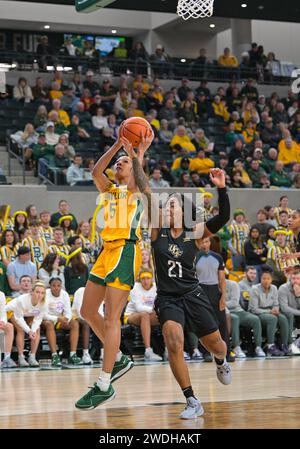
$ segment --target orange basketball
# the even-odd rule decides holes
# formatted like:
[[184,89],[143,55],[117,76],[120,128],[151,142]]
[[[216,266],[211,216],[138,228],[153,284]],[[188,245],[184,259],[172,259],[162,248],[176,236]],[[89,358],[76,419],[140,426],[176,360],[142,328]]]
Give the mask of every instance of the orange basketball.
[[139,117],[131,117],[123,122],[121,126],[121,130],[120,131],[121,135],[131,142],[134,148],[138,147],[141,141],[141,137],[145,137],[149,136],[152,131],[151,125],[143,118]]

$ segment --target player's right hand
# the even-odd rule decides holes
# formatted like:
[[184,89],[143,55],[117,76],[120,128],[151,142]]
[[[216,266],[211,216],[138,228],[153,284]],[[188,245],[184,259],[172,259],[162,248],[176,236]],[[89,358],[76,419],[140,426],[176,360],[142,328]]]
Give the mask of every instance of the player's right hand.
[[137,156],[136,152],[135,152],[132,144],[129,140],[124,137],[121,137],[120,140],[124,149],[127,153],[129,157],[133,158]]

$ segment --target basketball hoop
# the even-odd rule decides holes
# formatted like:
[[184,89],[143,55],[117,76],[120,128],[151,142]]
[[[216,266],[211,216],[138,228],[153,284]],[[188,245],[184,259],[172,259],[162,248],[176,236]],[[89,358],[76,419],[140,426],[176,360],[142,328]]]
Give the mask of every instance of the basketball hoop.
[[214,0],[178,0],[177,13],[182,19],[187,20],[191,18],[197,19],[198,18],[203,18],[212,16],[213,10]]

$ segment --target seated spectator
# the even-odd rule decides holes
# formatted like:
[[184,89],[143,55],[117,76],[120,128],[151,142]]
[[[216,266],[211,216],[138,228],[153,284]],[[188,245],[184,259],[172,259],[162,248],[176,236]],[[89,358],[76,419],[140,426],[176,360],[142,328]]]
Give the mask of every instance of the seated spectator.
[[267,176],[263,169],[260,166],[260,164],[258,160],[252,159],[250,162],[250,166],[248,170],[248,174],[252,182],[253,189],[254,188],[261,188],[262,186],[262,181],[264,181],[260,178],[265,175],[266,176]]
[[205,180],[202,180],[199,175],[198,172],[194,171],[190,171],[190,177],[193,188],[194,187],[200,188],[205,187],[207,183],[206,184]]
[[300,173],[298,174],[294,177],[292,188],[296,189],[300,189]]
[[[16,246],[18,242],[18,234],[11,229],[6,229],[2,232],[0,242],[0,254],[1,260],[4,266],[7,267],[9,263],[14,261],[16,258]],[[2,270],[6,272],[2,266]],[[4,291],[1,287],[0,291]]]
[[[278,297],[280,308],[283,314],[288,318],[289,324],[289,336],[291,336],[294,329],[300,327],[300,273],[298,269],[291,274],[290,279],[287,283],[281,285],[278,291]],[[295,354],[300,354],[300,343],[299,338],[293,343],[289,345],[290,353]],[[288,342],[291,343],[291,340]]]
[[169,183],[162,178],[161,172],[160,168],[154,168],[151,175],[149,180],[149,184],[151,188],[166,188],[170,187]]
[[190,174],[188,173],[182,173],[176,185],[178,187],[186,188],[193,187],[192,180],[191,182]]
[[[14,134],[10,136],[12,140],[16,142],[21,148],[26,150],[27,149],[31,147],[32,145],[37,143],[38,139],[38,135],[35,131],[34,127],[31,123],[27,123],[25,126],[24,131],[19,131]],[[25,152],[25,157],[26,155],[26,151]]]
[[273,269],[273,283],[278,287],[287,281],[284,271],[286,268],[291,267],[298,265],[298,261],[296,257],[292,259],[288,259],[284,260],[281,255],[293,255],[288,241],[289,233],[287,230],[279,229],[274,231],[275,240],[274,244],[268,249],[267,260],[268,265]]
[[[85,110],[85,106],[83,102],[79,101],[76,105],[75,108],[75,112],[72,118],[73,118],[75,114],[78,118],[80,122],[80,126],[83,128],[87,129],[87,131],[91,128],[92,124],[91,123],[91,114],[87,111]],[[72,122],[73,124],[73,119]]]
[[85,106],[85,110],[89,111],[90,106],[92,105],[94,101],[90,91],[89,89],[83,89],[83,92],[80,100]]
[[61,109],[69,113],[73,112],[73,110],[75,110],[77,103],[81,100],[75,95],[75,91],[73,85],[74,84],[68,84],[64,90],[62,97],[60,98],[61,104]]
[[260,121],[260,119],[258,111],[257,111],[255,102],[251,101],[247,101],[249,102],[244,102],[242,109],[242,113],[241,115],[245,125],[251,120],[254,125],[258,124]]
[[243,188],[245,187],[242,181],[242,172],[239,170],[235,168],[232,170],[231,177],[231,187],[236,188]]
[[190,170],[195,171],[196,171],[201,175],[208,175],[210,172],[211,168],[215,168],[215,164],[213,160],[206,156],[204,149],[200,149],[197,154],[197,156],[190,160]]
[[281,187],[291,187],[292,183],[292,181],[288,174],[284,171],[284,163],[280,161],[276,161],[274,169],[271,173],[270,176],[270,181],[272,186]]
[[[278,224],[281,225],[285,226],[285,224],[281,223],[282,218],[283,219],[287,225],[287,221],[290,214],[291,216],[292,210],[288,207],[289,205],[289,200],[287,196],[286,195],[282,195],[284,196],[281,196],[279,202],[279,206],[275,207],[274,210],[274,214]],[[284,212],[285,214],[285,218],[284,216],[280,217],[281,212]]]
[[257,132],[255,128],[256,126],[255,122],[253,120],[249,120],[246,124],[246,126],[243,132],[242,133],[244,140],[245,143],[249,145],[250,144],[251,144],[256,141],[255,140],[259,138],[259,133]]
[[50,115],[52,111],[56,111],[58,115],[58,119],[59,123],[61,123],[66,127],[70,125],[70,118],[68,114],[65,110],[61,109],[61,101],[58,99],[54,99],[52,103],[53,108],[51,112],[50,110],[49,116]]
[[112,57],[118,59],[127,59],[128,57],[128,50],[126,47],[126,42],[124,41],[120,41],[117,47],[114,47],[110,53],[109,52],[108,57]]
[[64,274],[65,276],[65,282],[66,290],[69,294],[73,295],[78,288],[85,287],[88,280],[88,276],[89,272],[87,265],[83,262],[83,256],[81,252],[77,253],[77,249],[74,253],[73,251],[74,257],[71,253],[70,256],[71,258],[69,264],[65,268]]
[[12,296],[15,297],[17,296],[19,291],[21,288],[20,281],[21,277],[25,275],[30,276],[33,282],[37,279],[37,269],[36,265],[31,260],[31,249],[25,246],[20,246],[17,252],[17,256],[16,260],[8,264],[7,271],[7,275],[9,286],[12,291]]
[[95,95],[100,93],[100,86],[98,82],[94,80],[94,75],[93,71],[89,70],[88,70],[86,74],[86,78],[83,82],[83,88],[85,89],[89,89],[89,92],[90,90],[92,96],[94,97]]
[[107,112],[110,113],[112,112],[113,106],[116,99],[116,89],[111,83],[109,79],[105,79],[102,84],[102,86],[100,90],[100,94],[103,102],[103,107],[106,108]]
[[34,99],[31,88],[28,84],[27,79],[23,77],[19,78],[18,83],[13,89],[13,98],[18,101],[22,101],[26,103],[30,102]]
[[58,185],[64,185],[65,183],[65,177],[67,173],[67,169],[69,168],[70,164],[70,160],[69,158],[65,156],[65,150],[63,145],[62,144],[58,144],[55,146],[54,157],[51,155],[47,155],[45,158],[49,164],[49,166],[55,169],[57,169],[57,181]]
[[167,53],[165,51],[164,47],[160,44],[159,43],[156,47],[155,53],[150,56],[150,59],[153,70],[156,75],[161,75],[165,74],[169,75],[172,69],[172,64],[171,59]]
[[230,117],[230,115],[227,109],[226,102],[221,100],[220,95],[219,97],[218,95],[214,97],[214,102],[213,100],[212,105],[215,116],[225,121],[225,122],[229,121]]
[[67,170],[66,177],[67,179],[67,183],[72,186],[76,185],[78,183],[76,182],[84,181],[84,170],[82,166],[82,156],[80,155],[75,155],[73,162],[73,163]]
[[163,359],[156,354],[155,354],[151,346],[150,339],[151,341],[151,327],[160,325],[159,324],[156,313],[154,310],[154,301],[156,297],[156,287],[153,281],[153,276],[151,271],[141,271],[139,278],[140,282],[136,282],[130,293],[130,299],[127,305],[125,313],[125,322],[132,325],[138,326],[140,327],[143,340],[145,347],[144,359],[147,361],[160,361]]
[[42,77],[37,77],[36,79],[36,83],[32,90],[33,99],[36,101],[45,102],[45,103],[49,102],[49,92],[48,88],[44,86],[44,81]]
[[[71,227],[72,220],[72,216],[70,215],[64,215],[66,216],[62,216],[59,220],[59,226],[63,231],[64,242],[70,246],[70,253],[73,251],[73,247],[72,249],[70,242],[69,244],[69,240],[75,236],[75,232]],[[76,248],[78,247],[74,248],[74,249],[78,249]]]
[[100,154],[102,154],[108,150],[115,142],[116,140],[113,136],[113,129],[109,127],[104,127],[106,128],[103,128],[101,133],[98,145],[100,152]]
[[273,123],[272,117],[271,119],[270,117],[266,119],[265,124],[260,134],[262,140],[264,144],[267,144],[273,147],[277,147],[279,142],[281,138],[280,133],[277,128]]
[[254,79],[250,78],[247,81],[246,85],[242,88],[240,93],[242,96],[246,96],[249,101],[257,101],[259,96],[257,88],[255,87],[255,83]]
[[[267,332],[267,346],[266,350],[267,356],[275,356],[288,355],[289,350],[288,346],[289,336],[289,327],[288,320],[285,315],[281,314],[280,312],[277,287],[272,284],[272,276],[271,269],[266,268],[262,273],[260,284],[253,286],[251,296],[249,307],[252,313],[259,316],[262,325],[262,329]],[[280,349],[275,345],[275,335],[278,327],[279,329],[281,342],[282,342]]]
[[48,113],[46,108],[44,105],[40,105],[35,116],[33,120],[34,127],[36,128],[38,132],[44,131],[44,127],[46,124],[48,120]]
[[63,93],[61,89],[61,85],[59,82],[55,81],[54,80],[51,84],[51,88],[49,92],[50,101],[51,100],[59,100],[63,95]]
[[92,117],[92,121],[93,127],[100,130],[104,128],[104,127],[108,127],[107,117],[104,116],[105,112],[103,108],[99,107],[97,110],[96,115]]
[[228,126],[227,133],[226,131],[225,137],[226,145],[231,146],[233,146],[235,141],[238,139],[244,139],[244,138],[243,134],[239,134],[235,129],[235,124],[234,122],[230,122]]
[[74,93],[77,98],[80,98],[83,90],[83,86],[80,73],[76,72],[74,75],[70,84]]
[[250,230],[248,239],[245,243],[244,247],[245,257],[246,266],[251,266],[255,268],[257,272],[257,279],[259,282],[262,270],[262,266],[265,265],[266,260],[267,256],[267,249],[265,244],[262,238],[259,230],[256,226],[252,226]]
[[[130,59],[132,59],[137,62],[145,62],[149,60],[149,56],[145,48],[143,43],[140,41],[136,42],[135,42],[129,56],[130,56]],[[133,87],[136,88],[135,84]],[[141,75],[136,75],[139,76],[143,76]]]
[[191,139],[190,138],[187,134],[185,126],[179,125],[181,126],[178,126],[171,141],[170,145],[172,149],[178,152],[181,152],[183,148],[190,152],[195,152],[196,150],[195,145],[191,143]]
[[57,328],[70,331],[70,354],[67,362],[72,365],[78,365],[81,363],[81,359],[76,354],[79,337],[79,323],[77,319],[73,319],[70,298],[67,292],[62,289],[62,284],[60,278],[52,278],[50,281],[50,287],[46,292],[46,299],[48,307],[48,311],[45,315],[42,324],[42,328],[44,328],[50,349],[52,358],[51,362],[52,366],[61,366],[61,362],[58,354],[57,353],[57,346],[55,328]]
[[52,146],[57,145],[59,140],[59,133],[58,135],[55,131],[55,126],[54,122],[50,121],[49,120],[46,124],[46,130],[45,134],[46,140],[46,144]]
[[266,64],[265,69],[268,73],[268,79],[271,80],[275,77],[281,76],[281,72],[280,61],[276,59],[275,55],[273,52],[269,52],[267,56],[267,60]]
[[132,99],[132,95],[131,94],[126,87],[119,92],[117,93],[116,98],[114,103],[114,107],[115,107],[121,111],[125,114],[127,110]]
[[31,277],[27,275],[22,275],[19,282],[20,284],[20,290],[17,292],[16,293],[14,297],[18,297],[24,294],[31,293],[32,289],[33,282]]
[[61,262],[59,257],[54,253],[50,253],[46,255],[46,256],[38,272],[38,276],[41,281],[45,284],[46,288],[48,288],[50,279],[55,278],[59,278],[62,284],[62,288],[65,289],[65,281],[64,277],[63,266],[61,266]]
[[244,143],[242,139],[236,139],[234,143],[233,147],[230,151],[229,156],[229,167],[233,167],[234,161],[238,159],[243,160],[247,159],[246,158],[245,148]]
[[64,151],[65,156],[71,159],[75,156],[75,151],[73,146],[69,144],[69,134],[67,133],[63,133],[65,134],[61,134],[59,138],[59,144],[63,145],[64,147],[65,153]]
[[20,242],[24,239],[25,235],[28,231],[28,222],[27,215],[26,211],[21,210],[19,211],[14,212],[13,216],[14,224],[14,231],[17,235],[19,239]]
[[257,218],[257,222],[255,223],[255,227],[259,230],[261,238],[264,240],[266,240],[269,228],[270,228],[270,224],[267,222],[268,214],[264,209],[259,209],[257,212],[256,216]]
[[39,59],[38,57],[40,67],[44,70],[46,70],[48,64],[49,65],[53,65],[54,63],[54,57],[52,56],[54,52],[51,46],[49,45],[48,40],[48,36],[44,35],[40,39],[36,49],[36,53],[39,55]]
[[221,55],[218,59],[218,63],[220,66],[227,67],[232,67],[230,68],[238,67],[238,62],[236,57],[232,54],[231,53],[229,48],[225,48],[224,51],[223,55]]
[[4,357],[3,361],[0,365],[1,369],[10,368],[16,368],[17,366],[11,357],[12,348],[13,344],[14,336],[14,328],[12,324],[7,322],[6,304],[6,300],[4,292],[0,290],[0,328],[1,334],[4,334]]
[[45,239],[41,236],[39,228],[39,224],[37,220],[30,221],[29,230],[30,234],[22,241],[22,245],[28,247],[31,251],[31,261],[35,263],[38,269],[41,265],[43,261],[46,256],[48,247]]
[[[48,309],[45,297],[46,291],[44,284],[40,281],[36,281],[33,286],[32,292],[20,296],[6,305],[6,312],[13,311],[13,317],[9,320],[13,324],[17,334],[16,337],[16,342],[18,353],[18,363],[19,367],[38,367],[39,363],[36,359],[36,353],[38,348],[40,337],[40,326],[44,316],[47,312]],[[30,354],[27,362],[24,356],[24,342],[25,332],[27,333],[30,339]]]
[[268,174],[272,172],[274,170],[276,162],[278,157],[278,153],[276,149],[274,148],[270,148],[268,151],[267,155],[263,158],[260,165]]
[[169,129],[169,125],[168,120],[164,119],[162,119],[160,123],[160,128],[158,132],[159,139],[162,143],[169,144],[170,144],[171,141],[173,136],[173,132]]
[[64,43],[61,48],[60,53],[64,54],[65,56],[76,57],[74,56],[79,56],[80,54],[79,50],[74,45],[71,38],[66,38],[68,39],[65,39]]
[[240,181],[242,182],[243,186],[243,187],[250,188],[252,187],[252,182],[247,172],[244,167],[243,161],[240,159],[235,159],[233,163],[234,168],[239,171],[241,177]]
[[235,84],[234,86],[228,94],[228,88],[227,91],[227,95],[226,93],[228,109],[230,113],[237,110],[241,110],[243,101],[238,88]]
[[171,167],[172,173],[176,182],[178,182],[183,172],[184,173],[190,173],[190,161],[192,160],[185,156],[181,157],[179,157],[175,159]]
[[70,247],[64,243],[64,236],[63,229],[60,227],[56,227],[53,232],[54,242],[48,248],[48,252],[57,254],[60,256],[65,255],[63,256],[68,256],[70,251]]
[[84,142],[88,140],[90,137],[90,135],[84,125],[81,124],[80,119],[77,114],[73,114],[71,121],[71,124],[67,129],[69,133],[70,142],[73,144],[76,144],[80,142]]
[[78,226],[78,224],[74,214],[70,213],[70,207],[69,203],[65,200],[60,200],[58,204],[58,212],[55,213],[51,215],[51,219],[50,224],[51,227],[55,227],[58,226],[59,220],[62,216],[69,215],[71,215],[73,218],[71,226],[73,230],[77,230]]
[[285,166],[288,166],[295,163],[300,163],[300,146],[294,141],[292,139],[289,134],[289,136],[279,142],[279,151],[278,160],[283,162]]
[[240,290],[240,303],[242,307],[245,311],[248,311],[250,298],[251,298],[252,291],[252,287],[258,283],[257,280],[257,275],[255,267],[249,266],[246,268],[245,277],[238,283]]
[[199,128],[195,130],[194,137],[193,136],[192,142],[195,146],[196,150],[198,151],[201,149],[208,151],[209,146],[210,142],[208,138],[207,138],[203,129]]
[[279,101],[276,105],[275,110],[272,115],[273,120],[275,124],[276,125],[280,123],[283,123],[288,124],[290,120],[289,117],[288,113],[286,112],[284,104],[280,102]]
[[245,358],[246,354],[242,350],[240,344],[240,327],[252,330],[255,344],[255,357],[265,357],[265,353],[262,349],[262,333],[261,322],[257,316],[246,311],[240,306],[240,288],[237,282],[230,280],[226,280],[226,306],[230,312],[232,329],[231,332],[233,351],[236,358]]

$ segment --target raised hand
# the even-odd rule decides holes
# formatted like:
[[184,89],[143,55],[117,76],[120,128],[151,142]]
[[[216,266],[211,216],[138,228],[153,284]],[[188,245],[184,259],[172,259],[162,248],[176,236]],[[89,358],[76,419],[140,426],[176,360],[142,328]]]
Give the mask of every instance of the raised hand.
[[135,152],[132,144],[129,140],[124,137],[120,137],[120,141],[124,149],[128,155],[129,157],[133,158],[137,156],[136,152]]
[[222,170],[218,168],[214,168],[210,170],[210,179],[214,185],[218,188],[224,188],[226,185],[226,179],[225,172]]
[[154,138],[154,134],[152,129],[149,129],[149,131],[146,136],[143,136],[141,133],[141,141],[138,147],[138,156],[144,156],[144,154],[151,145],[152,142]]

